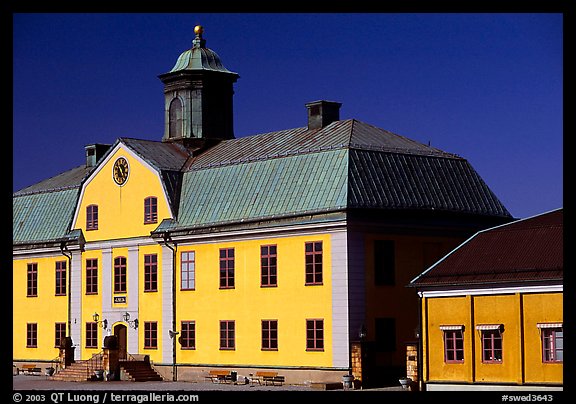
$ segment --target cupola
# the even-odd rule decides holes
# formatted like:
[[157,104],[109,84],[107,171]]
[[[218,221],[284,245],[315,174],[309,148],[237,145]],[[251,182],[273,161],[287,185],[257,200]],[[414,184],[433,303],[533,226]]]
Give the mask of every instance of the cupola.
[[240,76],[236,73],[228,70],[223,64],[219,56],[212,50],[206,47],[206,41],[203,37],[204,28],[197,25],[194,29],[195,36],[191,48],[181,53],[174,66],[170,71],[159,76],[164,85],[165,105],[165,127],[163,141],[179,141],[187,139],[227,139],[234,138],[233,123],[233,85]]

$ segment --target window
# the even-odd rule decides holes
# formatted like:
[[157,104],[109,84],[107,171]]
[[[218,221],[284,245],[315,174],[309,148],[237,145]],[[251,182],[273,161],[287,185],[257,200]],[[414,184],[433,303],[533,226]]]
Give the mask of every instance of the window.
[[56,324],[55,322],[55,342],[54,346],[56,347],[60,347],[61,342],[62,338],[66,338],[66,323],[61,322],[57,322]]
[[98,205],[88,205],[86,208],[86,230],[97,230],[98,228]]
[[157,198],[152,196],[144,199],[144,224],[148,224],[157,223]]
[[86,343],[86,348],[97,348],[98,346],[98,323],[96,322],[87,322],[86,325],[86,338],[85,345]]
[[262,320],[262,350],[278,350],[278,320]]
[[396,325],[396,318],[376,318],[374,323],[375,327],[375,347],[376,351],[381,352],[395,352],[397,348]]
[[442,326],[439,328],[443,331],[444,343],[444,357],[445,363],[460,363],[464,361],[464,349],[463,330],[463,326],[455,325],[457,326]]
[[126,261],[126,257],[116,257],[114,260],[114,293],[126,293],[127,289],[127,282]]
[[158,278],[157,254],[145,254],[144,257],[144,292],[157,292]]
[[181,290],[195,290],[195,251],[186,251],[181,253]]
[[38,343],[37,339],[38,335],[37,324],[35,323],[28,323],[27,326],[26,348],[37,348],[37,343]]
[[503,325],[479,325],[475,328],[481,332],[482,360],[483,363],[502,363],[502,346],[502,337]]
[[55,288],[55,296],[61,296],[66,295],[66,261],[58,261],[55,265],[55,279],[56,283]]
[[309,242],[305,243],[305,285],[315,285],[322,284],[322,244],[321,240],[316,242]]
[[220,350],[235,350],[235,321],[220,321]]
[[180,343],[183,349],[195,349],[195,321],[181,321],[181,332]]
[[324,334],[323,319],[306,319],[306,351],[324,351]]
[[548,326],[546,327],[538,327],[541,328],[542,347],[543,357],[543,362],[563,362],[563,327],[552,327]]
[[171,102],[169,108],[169,132],[168,134],[169,138],[177,138],[182,137],[182,127],[183,122],[182,118],[183,114],[182,109],[182,104],[179,98],[174,98]]
[[38,290],[38,268],[37,263],[28,263],[27,266],[27,297],[36,297]]
[[374,279],[375,285],[395,285],[395,242],[392,240],[374,240]]
[[261,287],[272,287],[277,286],[277,245],[265,245],[261,247]]
[[220,288],[234,288],[234,264],[235,266],[234,257],[234,248],[228,248],[226,249],[220,249]]
[[157,322],[144,322],[144,349],[157,349]]
[[98,259],[86,259],[86,294],[98,294]]

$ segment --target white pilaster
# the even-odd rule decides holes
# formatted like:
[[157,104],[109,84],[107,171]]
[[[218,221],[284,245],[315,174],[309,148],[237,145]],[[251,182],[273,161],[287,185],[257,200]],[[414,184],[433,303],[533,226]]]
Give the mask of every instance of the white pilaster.
[[347,232],[345,230],[331,234],[332,258],[332,333],[333,367],[349,367],[349,324],[348,301],[348,263],[347,240]]
[[82,310],[82,279],[84,275],[82,268],[82,256],[80,251],[73,251],[72,253],[70,273],[71,278],[70,283],[70,308],[71,334],[70,336],[75,347],[74,354],[74,360],[80,360],[81,348],[81,342],[82,318],[81,314]]
[[162,359],[164,363],[172,363],[173,357],[172,344],[172,340],[169,335],[169,330],[172,330],[173,312],[173,293],[172,289],[173,275],[173,251],[168,247],[164,245],[162,247],[162,319],[159,338],[162,345]]

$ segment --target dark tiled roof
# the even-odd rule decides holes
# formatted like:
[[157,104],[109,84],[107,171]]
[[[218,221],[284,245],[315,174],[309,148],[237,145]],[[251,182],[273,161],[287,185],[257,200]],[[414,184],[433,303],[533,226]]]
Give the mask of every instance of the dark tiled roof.
[[503,205],[466,160],[459,158],[446,158],[442,157],[360,150],[351,150],[350,155],[348,207],[357,208],[404,209],[435,210],[507,217],[509,213]]
[[119,141],[121,141],[146,161],[159,170],[170,171],[181,171],[191,154],[186,148],[179,143],[168,143],[157,141],[145,140],[129,138],[120,138]]
[[459,285],[529,281],[563,281],[563,209],[558,209],[553,211],[479,232],[411,282],[411,286],[422,287],[435,287]]

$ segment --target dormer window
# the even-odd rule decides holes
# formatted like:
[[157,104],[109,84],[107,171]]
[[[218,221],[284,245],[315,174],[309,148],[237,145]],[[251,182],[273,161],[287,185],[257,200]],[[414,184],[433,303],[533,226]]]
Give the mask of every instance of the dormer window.
[[97,230],[98,228],[98,205],[90,205],[86,207],[86,230]]
[[157,216],[158,218],[157,209],[157,197],[151,196],[144,199],[144,224],[150,224],[157,223]]

